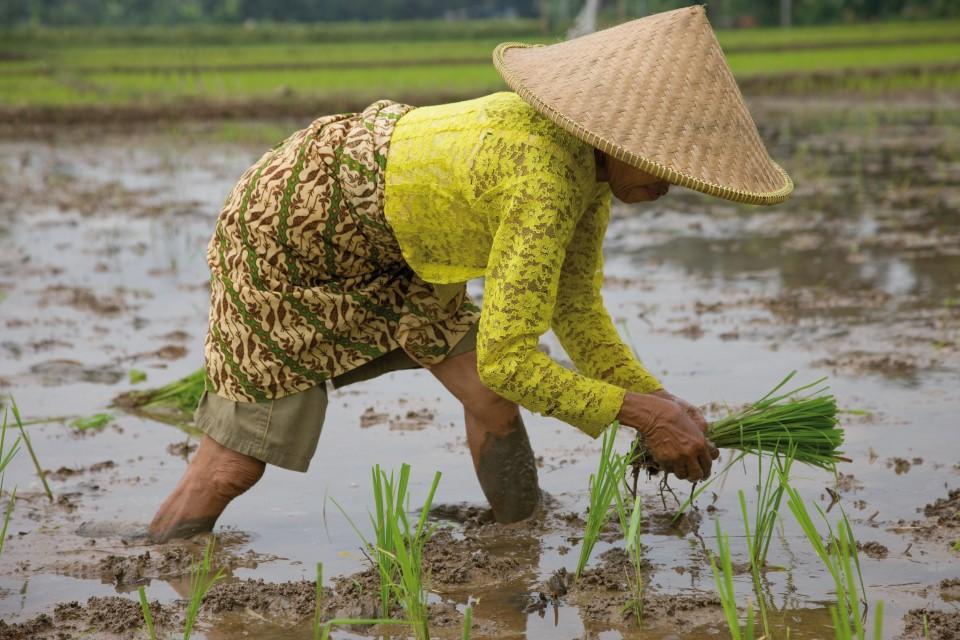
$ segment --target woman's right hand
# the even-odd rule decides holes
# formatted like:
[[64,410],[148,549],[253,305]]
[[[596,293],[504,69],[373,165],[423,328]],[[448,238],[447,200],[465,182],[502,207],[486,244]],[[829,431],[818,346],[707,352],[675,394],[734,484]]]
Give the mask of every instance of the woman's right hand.
[[672,473],[679,478],[695,482],[706,478],[710,474],[712,462],[719,454],[716,448],[706,438],[701,429],[678,403],[658,395],[627,392],[618,417],[619,422],[640,432],[652,456],[666,473]]

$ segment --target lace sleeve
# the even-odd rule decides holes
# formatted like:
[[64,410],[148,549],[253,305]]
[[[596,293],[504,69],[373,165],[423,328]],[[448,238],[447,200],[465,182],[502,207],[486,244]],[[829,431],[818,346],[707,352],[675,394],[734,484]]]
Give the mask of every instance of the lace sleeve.
[[597,194],[581,217],[566,252],[560,276],[557,302],[553,314],[552,327],[563,347],[581,373],[589,377],[605,381],[631,391],[642,393],[659,389],[662,385],[634,356],[631,349],[621,339],[604,305],[600,292],[603,279],[603,265],[602,244],[609,218],[610,194],[608,189],[598,189]]
[[549,329],[566,249],[574,234],[578,219],[586,204],[586,191],[592,194],[594,183],[592,155],[591,151],[562,155],[562,163],[556,163],[557,155],[549,159],[524,156],[524,166],[516,167],[515,178],[501,185],[504,207],[489,256],[477,349],[478,369],[482,381],[501,396],[518,403],[530,410],[560,419],[595,437],[615,418],[622,404],[624,389],[610,383],[589,378],[560,366],[537,348],[539,337]]

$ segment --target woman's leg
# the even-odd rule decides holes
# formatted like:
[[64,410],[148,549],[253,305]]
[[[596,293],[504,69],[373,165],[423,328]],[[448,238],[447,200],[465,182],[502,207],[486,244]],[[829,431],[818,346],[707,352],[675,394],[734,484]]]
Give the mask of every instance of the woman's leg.
[[163,542],[171,539],[188,537],[200,532],[211,531],[216,521],[231,500],[244,492],[255,484],[263,474],[265,466],[264,462],[224,447],[205,434],[198,449],[174,491],[160,506],[149,527],[149,535],[156,542]]
[[516,522],[532,515],[539,501],[539,491],[535,459],[516,404],[502,398],[483,385],[477,373],[476,352],[470,351],[452,357],[429,369],[464,406],[467,441],[480,484],[498,522],[505,523]]

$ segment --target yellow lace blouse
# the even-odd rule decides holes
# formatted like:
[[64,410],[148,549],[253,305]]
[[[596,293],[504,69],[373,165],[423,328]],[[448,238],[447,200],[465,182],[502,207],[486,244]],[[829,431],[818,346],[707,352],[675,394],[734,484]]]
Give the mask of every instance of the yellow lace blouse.
[[[470,101],[414,109],[400,119],[393,133],[385,177],[385,215],[398,240],[405,260],[420,277],[442,289],[485,275],[484,297],[478,337],[477,359],[480,379],[496,393],[529,409],[564,421],[595,437],[617,416],[626,390],[649,392],[661,386],[623,343],[601,300],[602,243],[609,217],[611,192],[607,183],[597,183],[593,149],[544,118],[512,92],[501,92]],[[579,372],[564,368],[538,349],[538,338],[552,328]]]

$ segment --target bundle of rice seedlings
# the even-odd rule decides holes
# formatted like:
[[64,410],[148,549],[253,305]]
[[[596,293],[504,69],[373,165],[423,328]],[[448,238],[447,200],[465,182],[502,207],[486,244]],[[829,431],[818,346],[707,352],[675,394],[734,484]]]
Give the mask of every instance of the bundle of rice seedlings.
[[193,413],[206,386],[205,369],[200,369],[163,387],[139,391],[126,392],[114,399],[114,405],[133,412],[159,421],[181,426],[192,424]]
[[[826,378],[786,391],[782,390],[795,375],[794,370],[768,393],[759,400],[738,411],[709,424],[707,436],[718,447],[754,454],[773,454],[791,449],[794,461],[832,471],[836,462],[850,460],[843,457],[840,449],[845,435],[838,425],[836,400],[822,384]],[[634,460],[635,468],[644,468],[652,475],[661,470],[640,437]]]

